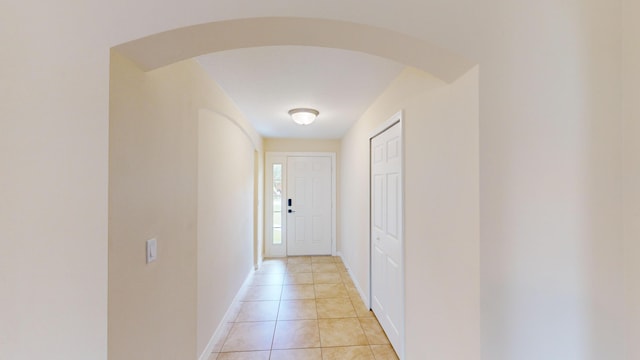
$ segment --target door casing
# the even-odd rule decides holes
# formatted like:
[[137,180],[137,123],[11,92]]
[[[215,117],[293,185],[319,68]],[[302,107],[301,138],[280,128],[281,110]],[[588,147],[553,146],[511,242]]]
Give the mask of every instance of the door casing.
[[336,153],[332,152],[265,152],[264,207],[264,240],[265,244],[264,248],[266,257],[282,257],[287,256],[287,245],[286,241],[287,221],[286,216],[282,216],[282,233],[283,239],[282,244],[277,245],[273,243],[272,225],[273,223],[273,164],[282,164],[283,189],[287,188],[286,177],[287,179],[287,158],[297,156],[311,157],[315,156],[330,157],[332,170],[331,181],[331,196],[332,200],[331,211],[331,252],[334,257],[337,253],[336,246],[336,217],[337,195],[336,186],[337,182],[336,171]]
[[[402,317],[400,329],[400,346],[395,350],[400,360],[405,358],[404,350],[405,348],[405,321],[406,317],[405,308],[406,304],[405,299],[405,247],[404,230],[405,226],[404,222],[405,186],[404,188],[405,168],[404,143],[403,112],[399,111],[386,121],[381,124],[370,133],[369,140],[369,157],[371,154],[371,143],[372,139],[394,126],[399,126],[400,136],[400,155],[401,159],[400,170],[401,181],[400,198],[401,204],[399,210],[400,221],[399,236],[401,244],[400,254],[401,290],[401,302],[402,306],[401,311]],[[372,219],[373,213],[373,198],[373,189],[369,185],[369,211],[369,267],[369,292],[368,307],[372,310],[373,292],[373,232],[371,231],[373,223]],[[373,173],[371,167],[371,157],[369,160],[370,171],[369,178],[369,184],[371,184]]]

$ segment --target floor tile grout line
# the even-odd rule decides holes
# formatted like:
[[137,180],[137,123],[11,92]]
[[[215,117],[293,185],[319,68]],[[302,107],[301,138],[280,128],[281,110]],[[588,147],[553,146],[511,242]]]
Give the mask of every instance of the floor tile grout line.
[[[336,273],[336,271],[314,271],[313,266],[313,260],[311,260],[311,273],[312,282],[313,298],[307,299],[289,299],[293,301],[298,300],[313,300],[315,305],[316,317],[315,321],[319,335],[320,335],[320,329],[319,325],[321,320],[350,319],[356,319],[359,328],[365,336],[368,347],[374,359],[378,359],[373,349],[373,345],[366,333],[362,320],[370,318],[367,316],[361,316],[356,309],[355,298],[347,289],[347,283],[346,279],[340,272],[344,272],[342,268],[337,269],[338,276],[340,277],[339,281],[330,280],[329,282],[316,282],[317,277],[316,274],[327,273]],[[318,299],[316,289],[316,285],[332,285],[342,284],[342,288],[347,290],[347,296],[332,296],[320,298],[320,300],[342,299],[350,299],[344,303],[349,303],[355,312],[354,316],[346,316],[336,317],[320,318],[318,312]],[[269,351],[269,360],[273,354],[277,327],[279,322],[284,321],[280,317],[283,304],[283,298],[285,289],[284,286],[291,285],[303,285],[305,284],[284,284],[288,274],[294,274],[285,270],[281,273],[282,277],[280,292],[280,297],[276,300],[278,306],[275,317],[274,330]],[[322,346],[322,340],[320,336],[320,356],[324,356],[324,349],[332,347],[349,347],[358,345],[330,346]],[[254,303],[261,301],[271,301],[271,299],[253,299],[245,302]],[[289,348],[284,350],[306,349],[315,348],[313,347],[303,347],[299,348]],[[228,341],[230,330],[226,335],[223,345]],[[334,256],[333,262],[338,267],[339,262]],[[289,319],[289,321],[305,320],[307,319]],[[330,262],[325,261],[315,262],[321,264]],[[279,270],[274,266],[274,274]],[[231,322],[233,328],[237,322]],[[389,346],[388,342],[387,344],[378,344],[384,346]],[[267,322],[266,321],[251,321],[254,322]],[[350,274],[346,277],[351,280]],[[271,284],[261,284],[264,285],[273,285]],[[373,318],[377,320],[375,316]]]
[[280,307],[282,303],[282,297],[284,290],[284,284],[281,288],[280,296],[278,302],[278,310],[276,316],[276,320],[274,324],[274,329],[273,331],[271,343],[269,351],[270,351],[269,356],[269,360],[271,357],[275,340],[276,333],[278,326],[278,316],[280,311]]

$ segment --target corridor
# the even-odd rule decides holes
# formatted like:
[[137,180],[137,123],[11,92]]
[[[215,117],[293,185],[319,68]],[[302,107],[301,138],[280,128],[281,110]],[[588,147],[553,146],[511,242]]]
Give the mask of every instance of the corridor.
[[255,273],[242,301],[234,308],[233,321],[225,325],[226,334],[215,347],[210,360],[322,360],[337,359],[344,360],[355,359],[392,360],[397,358],[378,322],[362,301],[340,257],[322,256],[309,257],[294,257],[265,260],[260,270]]

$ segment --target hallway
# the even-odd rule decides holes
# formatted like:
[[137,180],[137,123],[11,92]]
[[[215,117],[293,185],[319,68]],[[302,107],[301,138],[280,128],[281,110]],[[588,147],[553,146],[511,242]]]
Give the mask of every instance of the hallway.
[[306,360],[353,359],[392,360],[397,358],[375,317],[366,307],[340,258],[327,256],[267,259],[254,275],[242,301],[234,308],[233,321],[226,324],[226,333],[215,347],[209,360]]

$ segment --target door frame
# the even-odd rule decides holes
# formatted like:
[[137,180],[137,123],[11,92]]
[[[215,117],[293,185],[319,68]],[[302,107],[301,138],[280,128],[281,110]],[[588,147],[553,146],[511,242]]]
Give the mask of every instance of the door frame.
[[372,180],[371,153],[371,146],[373,138],[383,133],[395,125],[399,126],[400,136],[400,158],[401,156],[400,170],[401,182],[400,197],[401,205],[399,211],[400,220],[399,237],[401,242],[400,261],[400,268],[402,281],[401,286],[401,298],[402,307],[401,311],[400,340],[401,344],[400,349],[395,349],[400,360],[406,358],[404,353],[406,342],[405,332],[406,316],[406,294],[405,253],[406,249],[405,242],[405,162],[405,155],[404,140],[405,140],[403,111],[401,110],[375,128],[369,135],[369,223],[368,231],[369,233],[369,291],[368,306],[371,310],[373,306],[373,234],[371,230],[373,222],[372,218],[373,214],[372,203],[373,189],[371,185]]
[[[273,232],[271,231],[273,222],[273,164],[282,164],[282,188],[287,189],[287,161],[288,157],[331,157],[331,163],[331,254],[336,257],[336,208],[337,194],[336,187],[337,181],[336,156],[336,152],[265,152],[264,203],[264,224],[263,233],[265,257],[287,257],[287,241],[286,237],[287,225],[287,216],[285,216],[285,208],[283,205],[282,220],[282,238],[283,240],[281,244],[273,244]],[[287,197],[283,195],[283,200]]]

